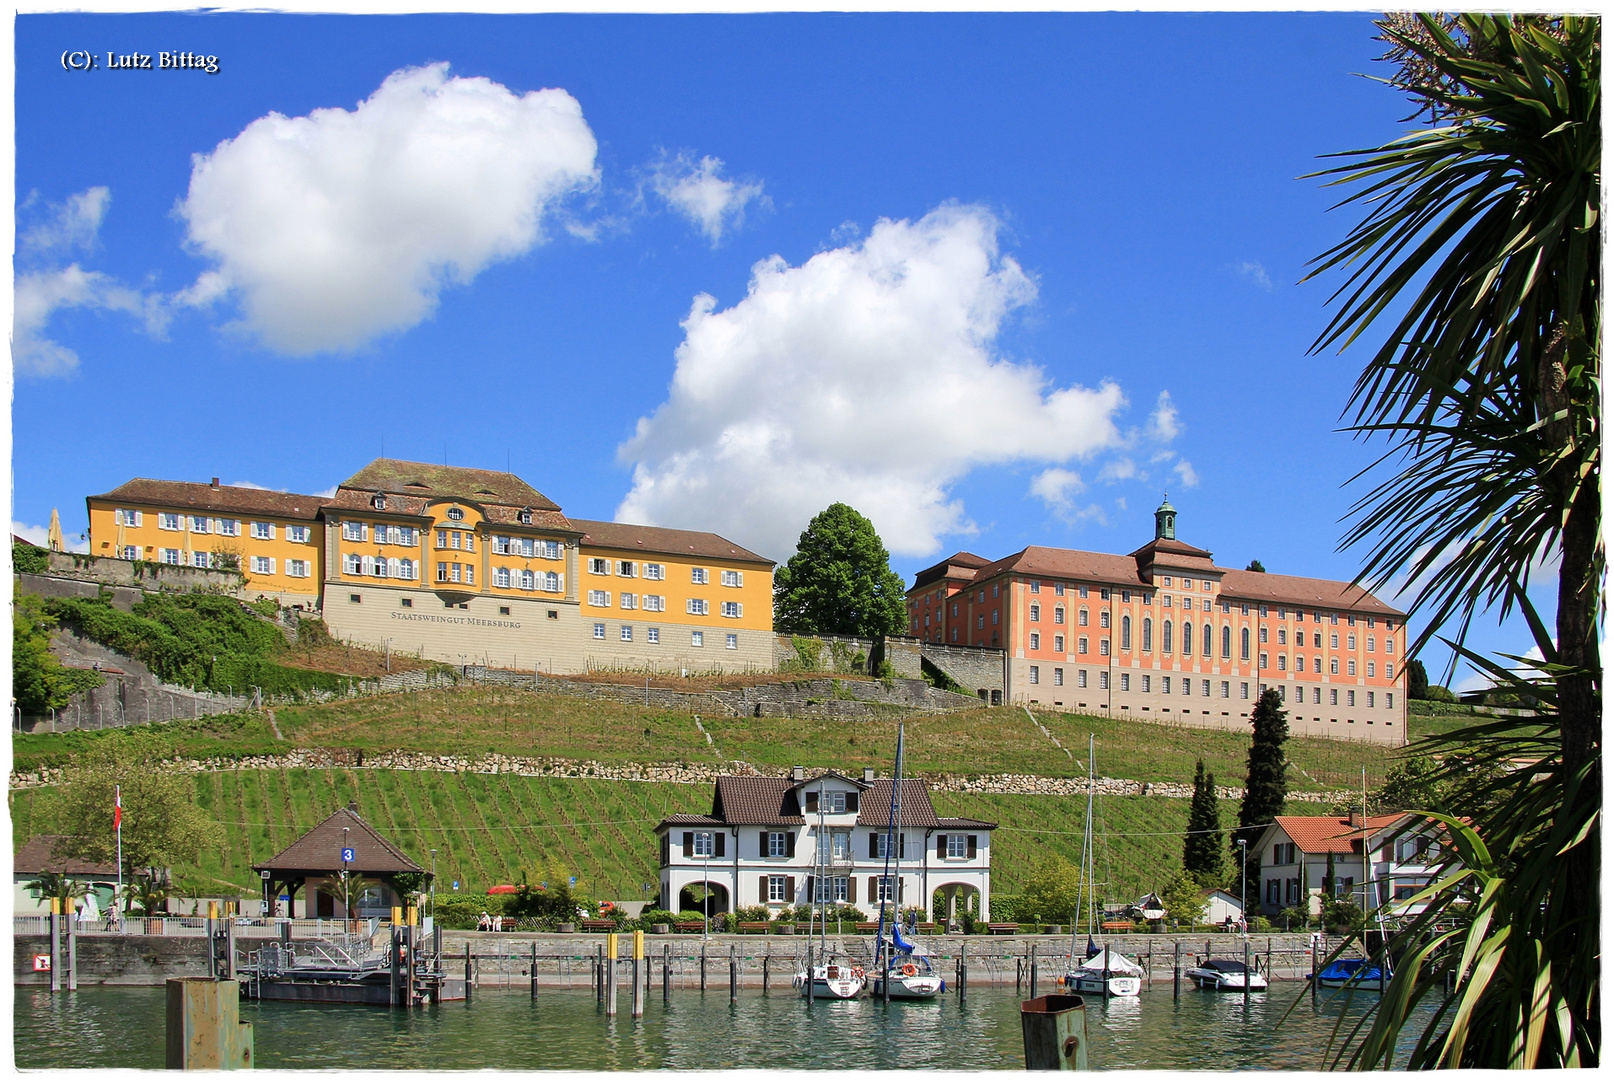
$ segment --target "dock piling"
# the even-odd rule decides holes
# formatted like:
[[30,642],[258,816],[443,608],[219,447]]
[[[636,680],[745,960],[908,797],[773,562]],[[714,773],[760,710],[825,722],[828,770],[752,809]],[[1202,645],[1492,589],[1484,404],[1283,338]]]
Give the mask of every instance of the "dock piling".
[[50,901],[50,914],[49,918],[50,938],[49,958],[50,972],[50,990],[53,995],[62,989],[61,938],[61,899],[53,896]]
[[1181,941],[1173,941],[1173,1001],[1180,999],[1182,970],[1181,963]]
[[66,922],[66,989],[70,992],[76,992],[78,988],[77,969],[77,931],[78,921],[76,917],[77,902],[70,899],[67,903],[68,912]]
[[1319,963],[1317,954],[1319,946],[1314,943],[1311,949],[1311,969],[1310,990],[1313,1003],[1315,1006],[1317,999],[1317,994]]
[[608,932],[606,946],[606,967],[605,1012],[608,1017],[615,1017],[617,1010],[617,982],[618,936],[616,932]]
[[1251,975],[1250,965],[1251,959],[1251,943],[1247,935],[1243,943],[1244,963],[1245,973],[1243,983],[1243,1004],[1247,1007],[1249,1003]]
[[1038,976],[1038,964],[1036,952],[1036,944],[1032,943],[1029,947],[1029,990],[1028,997],[1033,999],[1037,998]]
[[767,996],[769,991],[770,972],[771,960],[771,946],[769,946],[763,960],[762,977],[762,990],[763,996]]
[[704,993],[706,989],[707,979],[707,965],[706,946],[704,941],[700,948],[699,967],[699,987],[701,992]]
[[605,992],[604,987],[605,983],[604,964],[604,945],[597,945],[594,961],[594,980],[597,1004],[603,1004]]
[[465,948],[465,1001],[469,1004],[472,999],[474,979],[471,943],[467,940]]
[[671,951],[670,944],[664,944],[664,951],[662,973],[662,988],[664,1005],[670,1004],[671,968]]
[[632,1017],[637,1018],[643,1017],[646,986],[646,982],[640,978],[642,965],[647,968],[644,947],[644,931],[640,929],[633,931],[631,968],[633,984],[631,1001]]
[[[416,1004],[416,975],[415,970],[418,945],[418,907],[410,905],[407,911],[407,921],[403,934],[404,958],[405,964],[404,988],[405,996],[404,1005],[412,1009]],[[234,952],[233,946],[230,951],[233,958]]]
[[961,940],[960,944],[959,961],[958,998],[960,1005],[964,1003],[966,997],[968,981],[968,971],[967,944]]
[[535,938],[531,943],[530,958],[530,996],[532,1001],[536,1002],[538,998],[538,959],[537,942]]
[[738,965],[735,945],[729,945],[729,994],[731,1003],[737,1001],[738,993]]
[[[395,1007],[399,1004],[401,996],[400,927],[395,919],[389,937],[389,1007]],[[394,908],[395,913],[399,910]]]
[[806,985],[806,1000],[809,1007],[813,1004],[814,996],[814,968],[813,964],[814,954],[813,946],[810,941],[806,948],[806,965],[805,969]]

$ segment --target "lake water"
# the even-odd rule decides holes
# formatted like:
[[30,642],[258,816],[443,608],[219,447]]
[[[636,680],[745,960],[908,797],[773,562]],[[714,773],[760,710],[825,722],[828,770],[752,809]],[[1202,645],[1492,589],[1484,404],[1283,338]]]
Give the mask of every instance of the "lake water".
[[[572,1069],[595,1070],[767,1068],[1023,1069],[1019,1000],[1011,989],[971,988],[963,1005],[950,992],[939,1001],[883,1004],[870,1000],[807,1003],[787,991],[745,992],[732,1007],[725,991],[677,991],[665,1007],[656,989],[640,1021],[628,1017],[629,996],[620,998],[621,1015],[608,1019],[587,990],[544,990],[535,1004],[525,992],[482,991],[472,1000],[409,1012],[375,1007],[242,1002],[242,1018],[253,1023],[258,1068],[295,1069]],[[1096,1069],[1315,1069],[1323,1066],[1323,1053],[1342,1011],[1352,1018],[1366,1011],[1368,994],[1348,1003],[1338,994],[1302,1003],[1280,1024],[1279,1019],[1302,989],[1291,982],[1243,1004],[1242,996],[1185,989],[1176,1003],[1166,985],[1133,999],[1089,1000],[1090,1066]],[[20,986],[15,993],[15,1061],[20,1068],[163,1068],[165,994],[161,988],[100,988],[59,995]]]

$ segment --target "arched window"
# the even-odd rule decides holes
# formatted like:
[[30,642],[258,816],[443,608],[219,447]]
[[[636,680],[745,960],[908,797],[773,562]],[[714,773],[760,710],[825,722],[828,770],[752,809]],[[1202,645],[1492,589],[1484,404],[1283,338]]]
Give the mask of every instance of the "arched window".
[[1247,627],[1241,629],[1241,659],[1247,662],[1250,658],[1251,648],[1250,629]]
[[1123,615],[1121,622],[1121,649],[1128,652],[1132,647],[1132,622],[1129,615]]
[[1212,657],[1213,649],[1213,630],[1211,624],[1207,623],[1203,626],[1202,639],[1202,652],[1205,657]]
[[1222,629],[1222,657],[1225,659],[1231,659],[1231,627],[1224,625]]
[[543,591],[556,592],[560,591],[560,578],[558,573],[553,571],[543,573]]
[[522,570],[520,573],[520,587],[525,590],[532,590],[534,586],[534,573],[530,570]]
[[1152,651],[1152,619],[1145,617],[1142,621],[1142,652],[1148,652]]
[[1083,606],[1078,609],[1078,626],[1089,626],[1089,612],[1087,607]]
[[495,569],[494,578],[494,583],[496,587],[510,587],[510,570],[506,567],[499,567]]
[[1168,619],[1163,621],[1161,639],[1161,648],[1163,653],[1169,653],[1173,651],[1173,622]]

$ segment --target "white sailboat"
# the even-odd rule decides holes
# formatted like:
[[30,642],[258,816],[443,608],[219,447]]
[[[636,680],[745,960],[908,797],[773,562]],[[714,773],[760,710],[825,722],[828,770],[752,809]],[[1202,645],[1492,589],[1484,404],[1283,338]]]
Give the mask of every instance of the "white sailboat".
[[[1072,923],[1071,967],[1057,983],[1070,992],[1118,997],[1135,997],[1141,992],[1143,968],[1106,945],[1100,948],[1093,940],[1093,932],[1099,928],[1098,905],[1094,866],[1094,795],[1096,768],[1093,738],[1090,734],[1089,747],[1087,812],[1077,901]],[[1087,916],[1089,936],[1085,959],[1077,963],[1077,941],[1084,908]]]
[[843,958],[832,955],[828,949],[825,913],[825,872],[829,866],[824,816],[827,799],[821,785],[818,798],[818,826],[814,848],[815,870],[813,880],[820,932],[818,953],[819,962],[813,963],[813,947],[809,940],[807,965],[795,974],[792,981],[799,993],[810,1001],[814,999],[849,999],[857,997],[867,986],[867,976],[863,968]]
[[[933,1000],[945,990],[944,979],[931,967],[928,957],[920,951],[917,939],[910,941],[902,937],[900,912],[894,910],[888,918],[886,900],[882,898],[875,947],[875,969],[869,979],[872,996],[901,1000]],[[899,724],[898,743],[887,834],[885,880],[892,883],[888,895],[894,899],[897,894],[895,882],[900,881],[902,784],[904,726]]]

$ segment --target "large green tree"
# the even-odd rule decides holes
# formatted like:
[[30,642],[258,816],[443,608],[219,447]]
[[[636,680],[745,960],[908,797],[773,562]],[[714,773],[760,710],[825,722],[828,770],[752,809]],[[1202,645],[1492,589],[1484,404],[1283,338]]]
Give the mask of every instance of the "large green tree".
[[1183,862],[1184,869],[1202,884],[1220,886],[1225,867],[1221,844],[1221,828],[1214,776],[1206,771],[1203,759],[1197,761],[1188,821],[1188,830],[1184,845]]
[[[1430,122],[1393,141],[1342,155],[1349,160],[1324,174],[1354,190],[1343,202],[1364,212],[1345,240],[1319,258],[1316,272],[1346,270],[1337,311],[1314,347],[1347,346],[1384,318],[1389,328],[1357,382],[1352,402],[1355,430],[1386,445],[1380,481],[1359,500],[1346,542],[1369,547],[1363,577],[1378,585],[1403,574],[1416,582],[1411,605],[1428,623],[1412,650],[1449,625],[1459,647],[1469,622],[1481,611],[1523,609],[1541,651],[1543,721],[1489,723],[1459,736],[1503,761],[1533,760],[1475,795],[1482,807],[1446,822],[1463,865],[1452,864],[1414,936],[1371,1033],[1353,1051],[1358,1066],[1388,1065],[1415,1004],[1455,975],[1463,993],[1426,1023],[1412,1066],[1594,1066],[1600,1058],[1600,663],[1596,637],[1604,559],[1600,530],[1601,238],[1600,20],[1596,16],[1404,15],[1380,19],[1395,84]],[[1532,569],[1556,564],[1556,634],[1537,618],[1526,596]]]
[[[1262,692],[1252,711],[1252,741],[1248,753],[1245,792],[1240,808],[1239,825],[1230,838],[1233,855],[1238,856],[1241,838],[1251,848],[1282,809],[1287,795],[1287,765],[1284,744],[1288,737],[1286,713],[1279,692],[1270,688]],[[1244,886],[1246,910],[1253,907],[1251,885],[1258,887],[1259,876],[1245,865],[1240,876]]]
[[777,630],[789,633],[818,633],[866,636],[901,633],[907,628],[904,580],[890,569],[888,552],[870,521],[845,503],[834,503],[815,517],[800,536],[796,553],[775,575],[774,619]]

